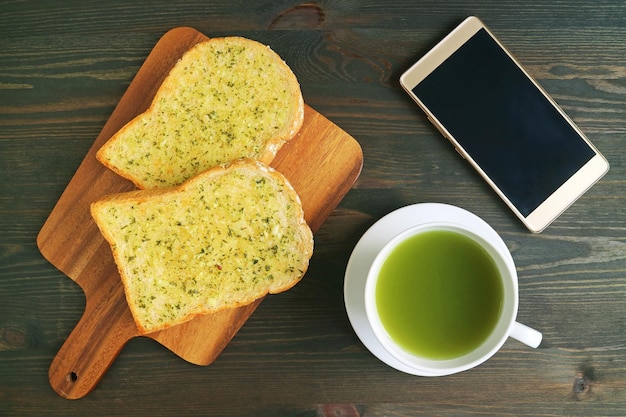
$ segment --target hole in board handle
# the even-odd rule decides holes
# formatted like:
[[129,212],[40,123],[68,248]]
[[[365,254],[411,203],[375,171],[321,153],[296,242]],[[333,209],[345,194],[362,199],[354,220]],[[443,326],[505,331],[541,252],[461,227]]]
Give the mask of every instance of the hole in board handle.
[[73,383],[77,381],[78,377],[77,373],[75,372],[70,372],[67,376],[67,381]]

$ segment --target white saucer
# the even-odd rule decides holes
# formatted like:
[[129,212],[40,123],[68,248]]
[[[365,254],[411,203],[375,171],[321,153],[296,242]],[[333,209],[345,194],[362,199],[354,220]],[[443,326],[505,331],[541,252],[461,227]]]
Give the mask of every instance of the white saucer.
[[495,246],[501,245],[507,251],[506,245],[497,233],[486,222],[475,215],[461,208],[445,204],[435,203],[423,203],[404,207],[394,211],[383,217],[368,229],[355,246],[347,265],[344,283],[344,299],[347,313],[352,327],[363,344],[381,361],[398,370],[409,374],[423,376],[443,376],[447,373],[429,373],[422,370],[412,368],[396,359],[379,343],[367,320],[365,308],[365,284],[369,269],[379,251],[394,237],[408,228],[435,221],[446,221],[470,225],[480,230],[486,235],[494,235],[492,241]]

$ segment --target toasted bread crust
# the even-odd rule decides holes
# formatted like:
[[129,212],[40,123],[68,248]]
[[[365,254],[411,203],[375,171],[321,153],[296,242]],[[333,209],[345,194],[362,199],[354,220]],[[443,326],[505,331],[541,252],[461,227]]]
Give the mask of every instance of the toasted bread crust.
[[284,61],[266,45],[240,37],[212,38],[195,45],[176,63],[158,90],[148,110],[136,117],[124,126],[101,147],[96,156],[99,161],[118,174],[130,180],[140,189],[167,187],[177,185],[209,168],[241,158],[254,158],[268,165],[285,142],[295,137],[302,125],[304,116],[304,104],[299,84],[294,74]]
[[238,160],[230,165],[214,167],[178,186],[164,189],[141,190],[108,196],[91,204],[91,212],[94,220],[111,247],[125,290],[127,301],[138,328],[143,335],[182,323],[200,315],[248,304],[269,293],[278,293],[293,287],[306,272],[313,249],[313,236],[305,220],[298,195],[283,175],[256,160]]

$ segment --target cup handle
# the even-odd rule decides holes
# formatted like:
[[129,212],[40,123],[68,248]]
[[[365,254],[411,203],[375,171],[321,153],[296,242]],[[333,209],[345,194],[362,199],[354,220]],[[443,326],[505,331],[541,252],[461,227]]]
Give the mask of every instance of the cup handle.
[[542,333],[525,325],[518,322],[514,322],[511,331],[510,336],[524,344],[528,345],[529,347],[536,348],[539,346],[542,340]]

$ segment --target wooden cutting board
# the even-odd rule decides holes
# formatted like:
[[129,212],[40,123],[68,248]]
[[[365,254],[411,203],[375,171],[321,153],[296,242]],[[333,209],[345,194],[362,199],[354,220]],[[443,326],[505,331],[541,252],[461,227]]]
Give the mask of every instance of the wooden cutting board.
[[[54,359],[49,370],[49,382],[58,395],[72,399],[83,397],[95,387],[126,343],[139,334],[127,305],[122,284],[110,250],[90,216],[89,204],[106,194],[127,191],[135,188],[131,183],[102,166],[95,158],[96,151],[123,125],[148,108],[156,91],[171,68],[187,49],[208,38],[192,28],[176,28],[165,34],[154,47],[73,177],[38,235],[37,244],[43,256],[80,286],[86,295],[85,312]],[[305,105],[304,123],[299,135],[284,146],[271,164],[288,178],[301,198],[307,222],[315,233],[339,203],[359,176],[363,161],[361,148],[353,138],[316,111]],[[186,323],[148,335],[191,363],[205,366],[213,362],[260,303],[261,298],[250,305],[196,318]]]

